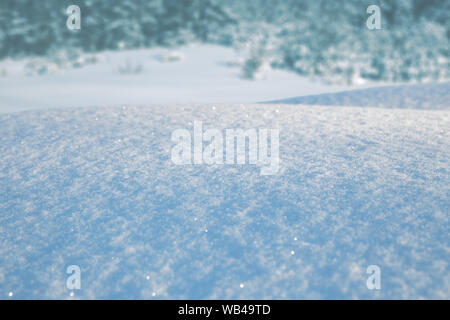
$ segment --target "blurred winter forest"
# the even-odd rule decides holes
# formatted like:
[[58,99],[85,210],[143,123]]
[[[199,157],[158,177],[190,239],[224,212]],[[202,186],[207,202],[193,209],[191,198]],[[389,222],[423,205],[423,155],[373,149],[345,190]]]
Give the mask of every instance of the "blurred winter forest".
[[[361,80],[400,82],[441,80],[449,78],[450,0],[347,0],[343,1],[323,0],[172,0],[0,0],[0,58],[19,58],[33,56],[75,55],[81,52],[157,47],[173,47],[194,42],[218,44],[235,48],[243,58],[243,74],[250,79],[264,65],[292,71],[305,76],[322,78],[330,82],[356,83]],[[66,25],[66,8],[74,3],[81,7],[81,30],[67,30]],[[366,12],[368,5],[378,5],[381,9],[382,30],[367,30],[366,21],[369,16]]]

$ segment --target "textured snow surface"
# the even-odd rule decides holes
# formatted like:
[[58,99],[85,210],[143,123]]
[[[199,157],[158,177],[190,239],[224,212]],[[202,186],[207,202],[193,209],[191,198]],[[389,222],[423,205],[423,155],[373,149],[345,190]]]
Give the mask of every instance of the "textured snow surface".
[[365,89],[315,95],[311,95],[291,98],[274,101],[271,103],[304,104],[310,105],[359,106],[411,109],[450,109],[450,82],[445,82],[441,83],[420,84],[412,85],[400,85]]
[[[392,110],[375,108],[321,107],[261,104],[255,105],[206,105],[82,108],[25,112],[0,115],[0,298],[164,298],[238,298],[243,299],[288,298],[427,298],[450,299],[449,244],[449,191],[450,111]],[[261,176],[259,168],[252,165],[207,165],[175,166],[170,159],[172,130],[183,128],[192,131],[193,120],[203,120],[204,128],[278,128],[280,132],[280,170],[276,176]],[[65,285],[68,265],[80,265],[82,274],[82,288],[72,295]],[[366,269],[370,264],[381,267],[381,290],[368,291]]]

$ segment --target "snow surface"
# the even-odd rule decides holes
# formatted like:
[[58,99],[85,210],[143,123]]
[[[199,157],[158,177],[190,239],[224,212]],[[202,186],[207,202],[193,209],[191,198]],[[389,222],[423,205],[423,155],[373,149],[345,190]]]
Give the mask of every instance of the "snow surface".
[[382,86],[382,87],[347,91],[342,92],[303,96],[272,101],[267,103],[305,104],[309,105],[360,106],[390,108],[415,109],[450,109],[450,82],[442,82],[440,83],[435,83],[408,85]]
[[[0,113],[6,113],[34,109],[131,104],[168,103],[252,103],[277,99],[290,96],[326,93],[371,86],[376,84],[367,84],[354,87],[322,84],[290,72],[265,68],[259,74],[259,80],[255,81],[243,79],[241,73],[242,57],[231,48],[212,45],[193,44],[173,50],[159,48],[105,52],[94,55],[81,55],[73,61],[66,57],[67,53],[62,51],[60,55],[51,60],[42,58],[0,61]],[[88,63],[91,58],[96,59],[95,63]]]
[[[263,104],[210,105],[157,105],[150,106],[96,107],[0,114],[0,299],[57,298],[138,298],[155,299],[178,298],[202,299],[229,298],[247,299],[348,298],[450,299],[449,244],[449,192],[450,110],[415,110]],[[176,166],[170,161],[171,131],[181,128],[192,130],[193,120],[202,120],[205,128],[278,128],[280,132],[280,170],[276,176],[261,176],[258,167],[250,165]],[[82,274],[82,288],[71,293],[65,286],[68,265],[80,265]],[[366,269],[370,264],[381,267],[381,290],[368,290]]]

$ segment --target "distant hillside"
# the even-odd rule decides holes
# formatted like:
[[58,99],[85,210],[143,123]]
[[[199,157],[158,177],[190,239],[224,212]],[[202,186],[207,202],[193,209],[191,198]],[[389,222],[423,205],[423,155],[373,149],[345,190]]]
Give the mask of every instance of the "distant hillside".
[[444,83],[427,84],[411,85],[403,85],[382,87],[359,90],[346,91],[337,93],[297,97],[267,102],[270,103],[299,104],[333,106],[361,106],[391,108],[414,109],[450,109],[450,82]]

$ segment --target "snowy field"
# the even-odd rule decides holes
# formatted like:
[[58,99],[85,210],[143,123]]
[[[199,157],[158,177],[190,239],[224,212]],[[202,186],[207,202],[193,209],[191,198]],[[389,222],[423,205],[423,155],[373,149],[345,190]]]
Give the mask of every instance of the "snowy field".
[[[82,298],[210,299],[297,299],[301,298],[388,299],[450,299],[449,253],[450,110],[415,110],[264,104],[190,104],[134,106],[130,103],[121,107],[71,108],[0,114],[0,299]],[[193,120],[202,120],[205,128],[277,128],[280,132],[280,169],[275,176],[262,176],[255,165],[174,165],[170,159],[172,131],[183,127],[191,131]],[[14,97],[24,106],[41,88],[25,84],[23,91],[9,91],[15,84],[2,79],[0,106],[4,112]],[[66,268],[70,265],[81,266],[82,290],[66,289]],[[381,269],[381,290],[368,290],[366,268],[377,264]],[[112,76],[108,81],[117,83],[116,87],[104,87],[112,101],[120,104],[123,92],[115,90],[128,80]],[[48,98],[49,106],[56,106],[65,95],[66,82],[52,96],[48,95],[43,81],[43,96]],[[272,93],[261,91],[258,101],[270,100]],[[286,88],[285,96],[299,95],[298,88]],[[129,91],[129,101],[134,101],[135,95]],[[52,87],[60,82],[56,74]],[[182,92],[189,96],[190,89],[185,87]],[[158,93],[148,94],[149,101]]]
[[[450,299],[450,172],[449,1],[407,0],[348,1],[218,0],[163,1],[159,0],[90,1],[27,1],[0,0],[0,299]],[[236,151],[236,164],[210,164],[212,145],[218,162],[231,160],[228,130],[242,130],[240,140],[248,153]],[[269,151],[270,168],[257,162]],[[181,145],[190,151],[187,158],[176,152]],[[185,145],[173,138],[192,137]],[[374,278],[370,270],[381,270],[381,277]],[[80,267],[81,284],[74,280]],[[265,132],[270,132],[270,143],[264,139]]]
[[293,96],[318,94],[374,86],[375,84],[366,84],[357,86],[327,85],[290,72],[272,69],[267,65],[263,65],[253,81],[243,78],[241,69],[243,57],[233,49],[214,45],[193,44],[173,50],[157,48],[152,49],[126,50],[118,52],[105,52],[97,54],[82,54],[72,57],[63,51],[51,58],[30,58],[15,60],[7,59],[0,62],[0,113],[6,113],[34,109],[135,104],[213,103],[254,103]]

